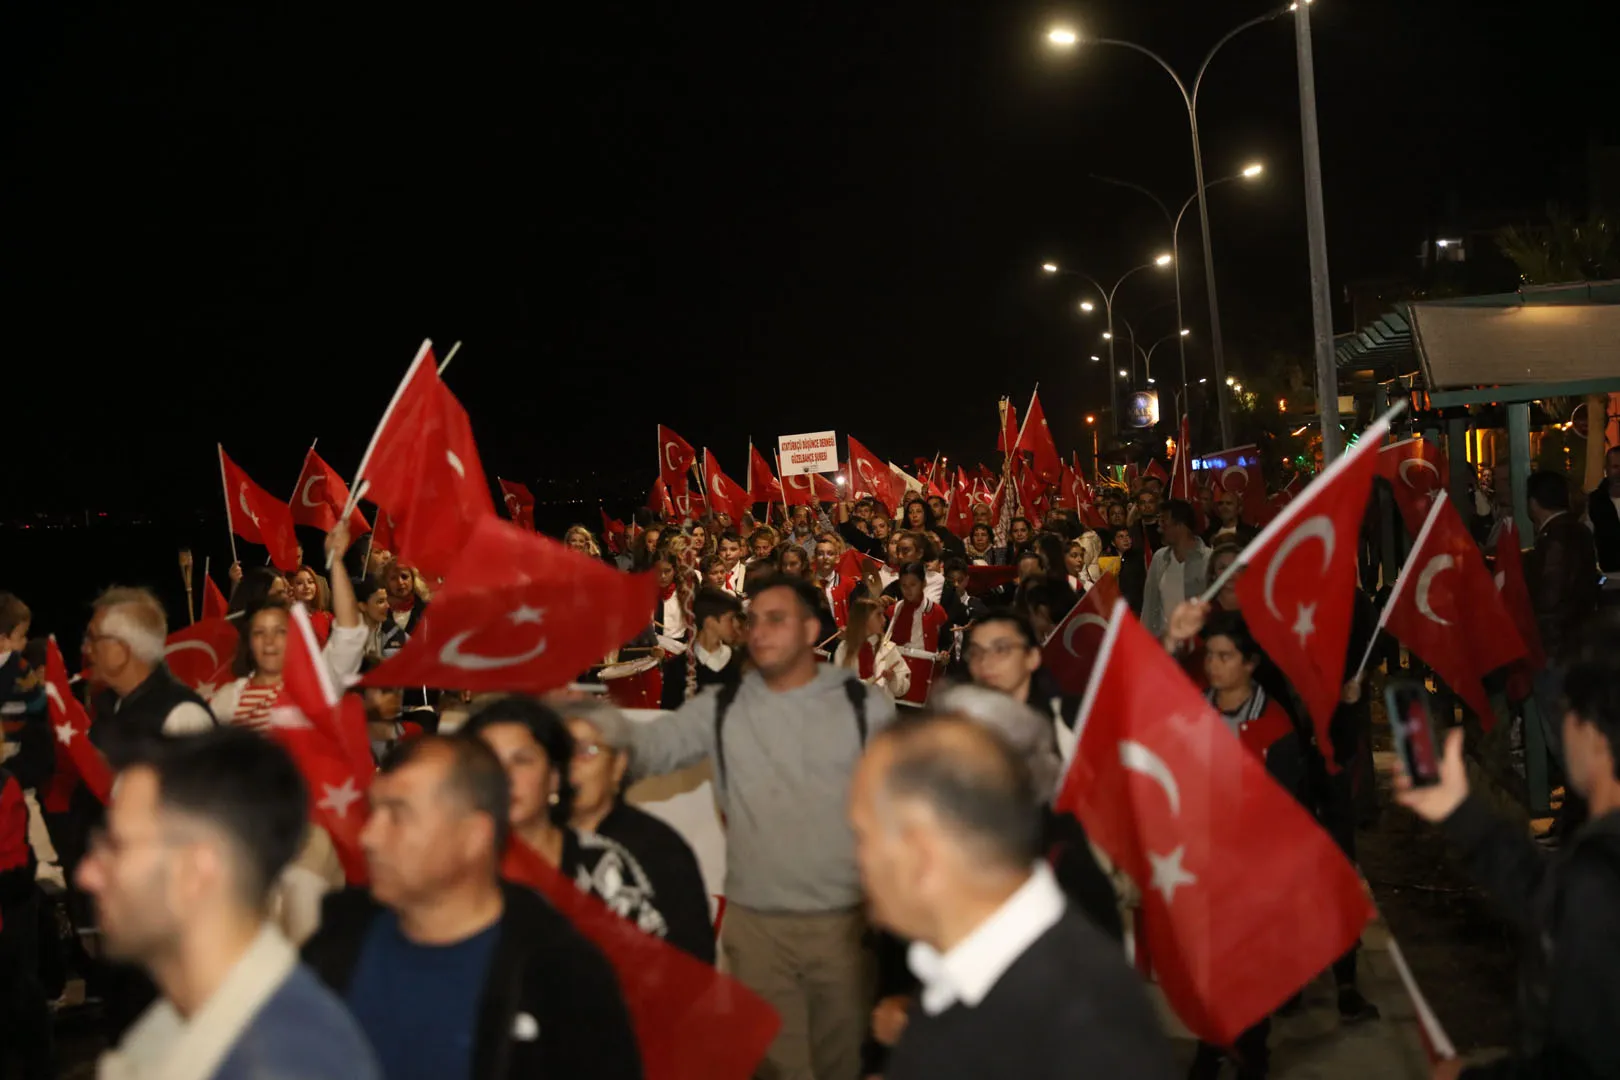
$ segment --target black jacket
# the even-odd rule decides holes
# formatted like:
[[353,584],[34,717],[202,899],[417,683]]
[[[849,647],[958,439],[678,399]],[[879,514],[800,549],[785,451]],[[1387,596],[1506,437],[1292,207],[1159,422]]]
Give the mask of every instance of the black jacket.
[[1526,568],[1526,579],[1542,644],[1547,654],[1556,658],[1596,608],[1600,590],[1596,551],[1592,534],[1573,514],[1563,513],[1543,523],[1539,530]]
[[1516,1056],[1493,1066],[1467,1072],[1468,1077],[1549,1077],[1564,1080],[1620,1076],[1620,1041],[1614,1037],[1620,1012],[1620,812],[1611,812],[1585,824],[1559,854],[1549,857],[1525,834],[1494,815],[1484,802],[1472,796],[1442,825],[1447,835],[1460,848],[1471,875],[1489,890],[1495,903],[1523,934],[1518,1010],[1521,1031]]
[[969,1008],[958,1003],[931,1017],[914,1004],[903,1036],[889,1059],[888,1080],[977,1080],[1106,1077],[1152,1080],[1174,1076],[1170,1047],[1140,982],[1116,944],[1072,909],[1016,959],[977,1006]]
[[1588,516],[1592,525],[1599,566],[1608,571],[1620,572],[1620,517],[1617,513],[1612,498],[1620,492],[1620,483],[1606,478],[1597,488],[1588,495]]
[[[531,1077],[592,1077],[607,1080],[639,1080],[642,1074],[638,1045],[615,973],[602,954],[538,894],[517,885],[502,883],[505,911],[481,999],[471,1075],[482,1080],[526,1080]],[[340,996],[345,996],[371,922],[383,910],[363,888],[329,894],[324,903],[320,930],[304,947],[304,961]],[[527,1041],[513,1038],[515,1019],[521,1012],[537,1021],[540,1037]]]

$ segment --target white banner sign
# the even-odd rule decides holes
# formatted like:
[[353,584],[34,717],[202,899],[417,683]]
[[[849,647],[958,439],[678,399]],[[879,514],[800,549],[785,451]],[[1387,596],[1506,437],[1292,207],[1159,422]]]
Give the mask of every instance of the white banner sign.
[[778,449],[780,473],[785,476],[815,473],[833,473],[839,471],[835,431],[825,431],[793,435],[780,436]]

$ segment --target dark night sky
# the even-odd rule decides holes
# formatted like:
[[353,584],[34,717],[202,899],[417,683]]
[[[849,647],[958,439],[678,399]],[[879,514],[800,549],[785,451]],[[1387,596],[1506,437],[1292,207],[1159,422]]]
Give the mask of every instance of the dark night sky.
[[[1050,257],[1109,279],[1167,245],[1163,223],[1145,199],[1086,179],[1094,171],[1136,179],[1178,204],[1193,188],[1184,112],[1167,77],[1147,61],[1117,48],[1054,56],[1042,39],[1053,18],[1159,49],[1189,75],[1210,42],[1263,7],[1249,0],[1103,2],[1065,8],[1023,1],[707,5],[642,2],[528,6],[506,17],[445,8],[431,21],[380,21],[337,6],[10,3],[0,35],[4,106],[0,176],[8,447],[5,509],[209,506],[217,494],[214,440],[271,489],[289,488],[311,438],[348,474],[420,338],[467,342],[446,378],[471,412],[489,473],[532,479],[600,471],[650,481],[653,424],[662,419],[742,475],[744,439],[832,426],[899,460],[936,451],[988,454],[997,396],[1024,401],[1037,379],[1064,450],[1102,394],[1093,327],[1074,314],[1075,289],[1036,271]],[[1321,0],[1313,10],[1333,280],[1404,271],[1439,213],[1492,220],[1579,195],[1580,149],[1614,90],[1596,21],[1584,6],[1438,0]],[[1269,167],[1260,187],[1223,189],[1211,199],[1226,335],[1232,357],[1310,346],[1293,32],[1286,18],[1238,37],[1212,65],[1200,109],[1211,176],[1258,157]],[[1136,278],[1121,293],[1121,310],[1153,337],[1174,325],[1167,286]],[[1196,241],[1184,245],[1186,305],[1195,335],[1207,335]]]

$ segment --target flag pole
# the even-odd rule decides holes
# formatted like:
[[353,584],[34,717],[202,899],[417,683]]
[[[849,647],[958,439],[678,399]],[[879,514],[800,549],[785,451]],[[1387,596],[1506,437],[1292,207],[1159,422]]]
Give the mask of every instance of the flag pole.
[[[190,567],[185,567],[183,573],[183,578],[187,600],[188,616],[189,624],[195,625],[196,615],[194,609],[194,598],[193,577]],[[205,555],[205,577],[207,563]],[[184,555],[190,552],[183,552]]]
[[462,342],[458,340],[454,343],[444,359],[438,366],[437,370],[437,374],[442,376],[461,347]]
[[[773,456],[776,466],[779,486],[782,496],[782,504],[784,511],[784,525],[791,523],[791,513],[786,497],[786,486],[785,478],[780,467],[780,457],[778,451],[773,451]],[[813,495],[813,479],[811,482]]]
[[229,497],[228,483],[225,470],[225,461],[222,444],[216,443],[219,458],[224,502],[227,516],[227,527],[232,555],[233,564],[239,563],[235,542],[235,535]]
[[1381,609],[1379,618],[1362,657],[1353,675],[1345,682],[1358,681],[1371,658],[1379,636],[1383,631],[1396,602],[1400,599],[1417,557],[1433,528],[1446,496],[1442,493],[1438,493],[1411,546],[1388,596]]

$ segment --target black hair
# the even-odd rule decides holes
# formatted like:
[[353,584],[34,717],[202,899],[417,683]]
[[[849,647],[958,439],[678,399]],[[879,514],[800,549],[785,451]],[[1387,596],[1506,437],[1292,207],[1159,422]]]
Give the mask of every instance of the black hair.
[[952,556],[944,561],[943,566],[943,571],[947,577],[957,572],[966,573],[968,569],[968,564],[966,560],[959,556]]
[[970,637],[978,629],[994,625],[1003,625],[1012,627],[1021,637],[1028,648],[1035,648],[1039,647],[1034,629],[1029,619],[1023,612],[1010,608],[1003,607],[994,609],[977,619],[969,633]]
[[1570,507],[1570,493],[1568,481],[1563,474],[1547,470],[1542,470],[1530,474],[1527,483],[1528,498],[1547,511],[1568,511]]
[[1264,651],[1254,638],[1241,614],[1237,612],[1218,611],[1210,615],[1202,633],[1206,640],[1220,635],[1229,639],[1245,661],[1261,661],[1264,657]]
[[152,743],[131,767],[143,766],[152,770],[159,784],[159,806],[208,823],[227,835],[235,854],[237,894],[242,901],[260,912],[267,907],[272,888],[304,843],[308,825],[309,792],[297,765],[279,744],[245,728],[225,726],[192,736]]
[[909,507],[914,503],[922,506],[923,520],[920,530],[924,531],[938,528],[938,522],[937,517],[933,509],[925,499],[919,496],[907,500],[901,516],[907,523],[907,529],[912,528],[909,524]]
[[742,538],[736,531],[727,531],[719,537],[718,543],[732,542],[742,547],[746,547]]
[[751,598],[756,598],[771,589],[784,588],[791,590],[799,603],[803,619],[819,619],[822,605],[822,593],[815,585],[803,578],[783,574],[777,571],[757,583],[750,593]]
[[907,717],[892,724],[880,737],[895,750],[881,783],[889,798],[921,801],[986,859],[1009,869],[1026,869],[1041,853],[1042,816],[1027,763],[1001,735],[966,717],[946,714]]
[[1024,516],[1020,515],[1011,518],[1009,522],[1009,532],[1013,525],[1022,522],[1028,530],[1033,528],[1028,518]]
[[728,613],[742,615],[742,603],[733,595],[713,586],[705,586],[698,589],[693,598],[693,621],[699,631],[708,619],[722,617]]
[[234,616],[258,610],[268,599],[275,582],[283,577],[279,570],[268,566],[244,567],[243,576],[232,591],[229,598],[227,616]]
[[491,819],[493,856],[497,862],[502,858],[510,832],[510,785],[504,768],[493,751],[479,739],[466,737],[464,731],[452,736],[426,734],[398,742],[383,759],[379,768],[379,775],[391,775],[416,762],[436,747],[443,747],[452,754],[451,766],[444,782],[444,788],[474,812],[486,815]]
[[355,591],[358,602],[363,603],[378,591],[386,591],[386,583],[380,575],[366,575],[355,586]]
[[1620,615],[1605,613],[1588,622],[1565,651],[1562,691],[1569,708],[1581,721],[1595,725],[1608,743],[1615,762],[1616,777],[1620,780],[1620,680],[1614,676],[1620,668]]
[[1196,516],[1194,508],[1190,502],[1180,499],[1170,499],[1162,504],[1160,508],[1161,521],[1167,516],[1169,521],[1182,525],[1191,530],[1196,530]]
[[477,741],[480,733],[490,727],[507,724],[522,726],[546,755],[551,771],[558,776],[557,801],[548,807],[548,814],[555,825],[566,827],[570,819],[575,793],[570,777],[570,770],[574,752],[574,740],[561,716],[549,707],[531,698],[514,695],[495,700],[472,715],[458,734]]

